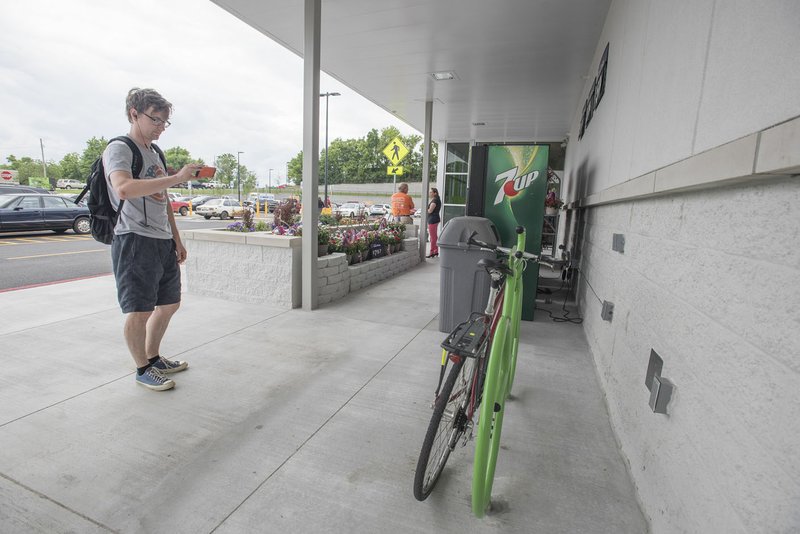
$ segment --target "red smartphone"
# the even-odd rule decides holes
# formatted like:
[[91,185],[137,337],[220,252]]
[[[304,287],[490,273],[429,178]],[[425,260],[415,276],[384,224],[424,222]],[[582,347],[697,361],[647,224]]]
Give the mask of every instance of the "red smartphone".
[[195,177],[200,178],[210,178],[214,176],[216,171],[216,167],[204,166],[199,169],[199,170],[195,172]]

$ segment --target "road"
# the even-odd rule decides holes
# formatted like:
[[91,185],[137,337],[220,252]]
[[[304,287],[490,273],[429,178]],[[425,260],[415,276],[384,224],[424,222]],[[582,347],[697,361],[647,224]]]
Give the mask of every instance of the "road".
[[[70,231],[63,234],[43,231],[20,233],[0,233],[0,292],[26,287],[111,273],[110,246],[97,242],[89,235],[78,235]],[[232,221],[222,221],[215,219],[207,221],[201,217],[193,216],[182,217],[176,216],[178,228],[182,230],[201,228],[217,228],[226,226]]]

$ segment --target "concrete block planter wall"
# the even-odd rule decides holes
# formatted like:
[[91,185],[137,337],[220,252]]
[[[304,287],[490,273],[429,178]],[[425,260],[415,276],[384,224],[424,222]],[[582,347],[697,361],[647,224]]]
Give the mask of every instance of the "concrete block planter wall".
[[183,243],[187,249],[188,255],[185,265],[188,290],[193,293],[249,303],[267,303],[290,309],[301,306],[301,237],[278,236],[265,232],[242,233],[217,230],[186,230],[181,233]]
[[[265,303],[289,309],[302,306],[301,285],[302,237],[272,235],[266,232],[241,233],[218,230],[186,230],[180,234],[189,254],[185,266],[188,292],[248,303]],[[335,253],[318,258],[318,296],[320,305],[343,298],[350,292],[364,288],[409,269],[420,262],[417,237],[407,237],[403,242],[404,250],[388,256],[349,266],[343,253]]]

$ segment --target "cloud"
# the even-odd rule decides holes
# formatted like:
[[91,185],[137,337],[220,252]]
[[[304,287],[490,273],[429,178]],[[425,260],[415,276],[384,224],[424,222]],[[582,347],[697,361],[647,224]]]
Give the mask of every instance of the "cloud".
[[[59,161],[67,152],[82,152],[89,137],[111,137],[128,132],[123,103],[130,87],[154,87],[174,105],[173,124],[158,143],[164,149],[179,145],[208,162],[220,154],[242,152],[241,161],[265,183],[271,168],[273,179],[285,180],[286,164],[302,147],[303,60],[209,1],[178,0],[125,2],[28,0],[5,3],[0,48],[0,103],[4,123],[0,131],[0,161],[5,162],[7,155],[41,157],[39,138],[43,139],[46,160]],[[323,73],[320,91],[339,91],[343,96],[329,98],[329,140],[364,136],[371,129],[394,125],[404,133],[418,132]],[[324,147],[325,103],[320,106],[320,148]]]

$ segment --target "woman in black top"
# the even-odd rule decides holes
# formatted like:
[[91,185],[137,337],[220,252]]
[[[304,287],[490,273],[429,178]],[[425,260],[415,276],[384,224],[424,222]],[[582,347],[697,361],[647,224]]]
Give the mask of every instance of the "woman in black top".
[[438,234],[438,227],[440,220],[441,201],[438,192],[437,188],[430,188],[430,197],[427,209],[427,220],[430,243],[430,253],[427,258],[437,257],[439,253],[437,242]]

